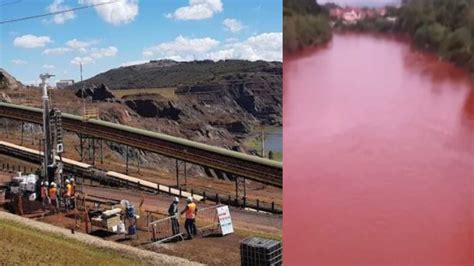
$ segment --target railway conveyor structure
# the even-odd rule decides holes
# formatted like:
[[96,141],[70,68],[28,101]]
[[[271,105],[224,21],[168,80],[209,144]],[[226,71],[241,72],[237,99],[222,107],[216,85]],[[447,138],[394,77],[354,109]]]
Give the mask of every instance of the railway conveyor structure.
[[[265,184],[277,187],[282,188],[282,163],[234,151],[184,139],[164,134],[94,119],[86,120],[83,117],[62,113],[62,125],[65,130],[71,131],[122,144],[163,155],[169,157],[218,170]],[[5,103],[0,103],[0,117],[32,123],[42,125],[42,110],[37,108]]]

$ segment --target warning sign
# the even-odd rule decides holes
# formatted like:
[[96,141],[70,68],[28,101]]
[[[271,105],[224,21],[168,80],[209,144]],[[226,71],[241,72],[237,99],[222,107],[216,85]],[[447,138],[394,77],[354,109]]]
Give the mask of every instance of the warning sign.
[[226,235],[234,232],[230,212],[228,206],[226,206],[228,205],[217,208],[217,212],[220,226],[221,227],[222,235]]

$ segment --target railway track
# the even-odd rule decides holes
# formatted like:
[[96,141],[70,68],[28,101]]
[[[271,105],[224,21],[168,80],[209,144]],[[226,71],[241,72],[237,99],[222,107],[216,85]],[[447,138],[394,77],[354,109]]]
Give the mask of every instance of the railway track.
[[[271,204],[271,207],[262,205],[236,201],[222,195],[212,193],[199,195],[195,193],[186,191],[152,182],[134,177],[111,171],[106,171],[98,169],[91,165],[66,158],[62,158],[65,173],[73,174],[76,178],[80,177],[81,184],[86,184],[85,179],[89,180],[91,185],[93,181],[100,184],[110,187],[120,187],[147,192],[152,194],[159,193],[165,193],[173,196],[177,196],[186,198],[192,196],[196,201],[209,200],[218,203],[222,202],[232,206],[241,207],[248,210],[278,214],[282,214],[282,210],[275,207],[274,203]],[[13,157],[25,161],[37,164],[41,164],[42,160],[42,152],[7,142],[0,141],[0,154]],[[60,160],[57,155],[57,160]]]
[[[163,134],[93,119],[85,121],[82,117],[69,114],[62,114],[62,118],[63,128],[66,130],[126,145],[184,161],[218,170],[265,184],[277,187],[282,188],[282,164],[278,162],[204,144]],[[4,103],[0,103],[0,117],[7,118],[37,124],[42,124],[42,110],[36,108]]]

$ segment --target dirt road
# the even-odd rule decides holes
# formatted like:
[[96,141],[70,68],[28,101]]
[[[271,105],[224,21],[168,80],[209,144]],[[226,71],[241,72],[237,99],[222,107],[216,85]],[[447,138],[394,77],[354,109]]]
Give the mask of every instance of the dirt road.
[[[125,199],[131,202],[133,205],[138,206],[143,195],[145,200],[143,206],[144,209],[166,213],[169,206],[172,200],[172,197],[162,194],[154,195],[131,191],[125,189],[107,188],[84,186],[83,188],[83,192],[89,195],[94,195],[119,200]],[[281,237],[282,231],[282,216],[278,215],[274,215],[252,212],[230,207],[233,223],[235,228],[252,232],[259,232],[271,235],[275,237]],[[182,198],[179,205],[180,210],[184,208],[185,204]],[[213,206],[209,204],[198,203],[198,207],[202,208],[206,206]]]

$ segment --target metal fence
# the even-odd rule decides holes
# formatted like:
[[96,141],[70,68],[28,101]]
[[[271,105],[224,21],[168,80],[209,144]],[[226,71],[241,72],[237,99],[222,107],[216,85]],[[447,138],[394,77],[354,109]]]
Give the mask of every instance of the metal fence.
[[219,222],[217,212],[217,208],[218,208],[225,205],[218,204],[220,205],[211,206],[202,209],[198,209],[198,212],[196,218],[196,226],[198,231],[202,236],[214,233],[218,230],[220,230]]
[[[184,227],[185,219],[183,216],[175,217],[170,217],[160,218],[152,213],[147,213],[148,229],[151,242],[156,242],[160,243],[172,240],[178,239],[182,240],[186,231]],[[205,236],[219,231],[220,227],[217,212],[217,208],[225,205],[217,205],[199,209],[198,207],[198,213],[196,217],[196,227],[200,236]]]
[[171,240],[176,239],[183,240],[183,230],[180,222],[178,217],[167,217],[154,221],[150,222],[149,226],[149,230],[150,238],[151,242],[156,242],[160,243]]

